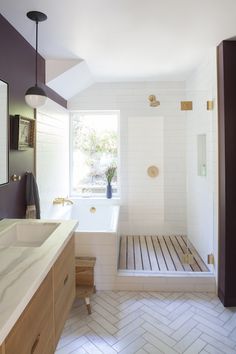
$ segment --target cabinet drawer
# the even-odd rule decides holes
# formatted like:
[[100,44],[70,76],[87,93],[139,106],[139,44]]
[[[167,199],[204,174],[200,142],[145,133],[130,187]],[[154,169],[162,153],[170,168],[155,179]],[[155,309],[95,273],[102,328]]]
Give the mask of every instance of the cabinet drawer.
[[53,299],[52,276],[52,271],[50,271],[45,279],[22,314],[5,341],[5,354],[54,354],[53,322]]
[[74,237],[72,237],[54,265],[53,269],[54,293],[54,306],[55,328],[55,340],[57,344],[66,320],[69,312],[73,303],[75,296],[75,260],[74,241]]

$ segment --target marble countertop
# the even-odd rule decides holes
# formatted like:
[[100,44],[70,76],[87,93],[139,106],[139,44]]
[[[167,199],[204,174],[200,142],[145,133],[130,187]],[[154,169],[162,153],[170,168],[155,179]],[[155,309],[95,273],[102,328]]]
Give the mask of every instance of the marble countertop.
[[[0,246],[0,346],[9,333],[29,302],[67,243],[71,237],[77,225],[77,221],[69,220],[58,220],[59,225],[48,238],[40,247],[6,247]],[[29,222],[29,220],[3,219],[0,223],[0,232],[17,222]],[[36,223],[49,222],[55,223],[55,220],[35,220]]]

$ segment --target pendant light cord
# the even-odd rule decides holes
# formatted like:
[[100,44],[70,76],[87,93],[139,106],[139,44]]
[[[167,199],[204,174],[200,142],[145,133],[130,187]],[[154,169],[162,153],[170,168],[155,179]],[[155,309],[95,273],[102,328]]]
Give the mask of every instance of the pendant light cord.
[[36,19],[36,45],[35,60],[35,71],[36,87],[38,84],[38,69],[37,71],[38,65],[38,22]]
[[[30,20],[34,22],[35,26],[36,26],[34,34],[35,34],[35,47],[31,48],[34,49],[33,56],[32,60],[33,59],[35,67],[33,67],[33,62],[32,65],[32,71],[33,69],[32,76],[35,71],[34,84],[34,86],[28,88],[26,92],[25,93],[25,100],[28,106],[35,109],[44,105],[47,99],[47,95],[42,87],[38,86],[38,77],[40,82],[40,76],[38,72],[38,67],[40,64],[40,60],[38,50],[38,32],[38,28],[39,22],[41,22],[47,20],[47,16],[43,13],[38,11],[29,11],[26,15]],[[43,87],[44,80],[42,80],[42,85]],[[43,62],[42,65],[43,67]]]

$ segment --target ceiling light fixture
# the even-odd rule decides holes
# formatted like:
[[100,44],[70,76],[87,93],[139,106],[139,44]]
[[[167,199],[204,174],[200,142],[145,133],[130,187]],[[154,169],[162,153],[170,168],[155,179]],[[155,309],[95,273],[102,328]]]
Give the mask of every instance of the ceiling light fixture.
[[36,38],[35,59],[35,86],[30,87],[26,92],[25,95],[25,100],[28,105],[33,108],[37,108],[44,105],[46,101],[47,97],[46,93],[45,92],[42,88],[38,86],[38,23],[46,20],[48,18],[47,17],[44,13],[36,11],[31,11],[27,13],[27,16],[30,20],[35,21],[36,25]]

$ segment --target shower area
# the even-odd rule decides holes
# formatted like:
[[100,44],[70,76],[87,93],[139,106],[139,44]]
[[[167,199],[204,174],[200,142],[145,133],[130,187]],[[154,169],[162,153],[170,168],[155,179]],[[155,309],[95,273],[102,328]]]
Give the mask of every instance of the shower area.
[[[165,94],[157,96],[161,103],[159,108],[150,108],[149,115],[128,116],[125,123],[125,150],[123,163],[127,168],[122,179],[126,182],[121,188],[121,192],[123,204],[121,211],[121,231],[118,269],[124,274],[177,274],[197,276],[216,275],[217,271],[217,109],[216,70],[215,55],[211,53],[186,82],[183,90],[172,90],[172,99],[166,100]],[[150,173],[150,169],[154,169],[154,173]]]
[[[213,111],[205,109],[200,114],[205,116],[199,120],[199,111],[195,107],[196,113],[192,110],[186,111],[179,109],[178,116],[144,116],[128,117],[127,122],[127,149],[126,160],[127,172],[125,190],[122,190],[122,198],[124,205],[126,219],[121,215],[121,230],[119,260],[118,269],[124,272],[151,273],[183,272],[196,273],[207,273],[213,270],[212,264],[207,264],[213,251],[214,200],[213,145]],[[193,98],[194,92],[187,92]],[[202,100],[204,105],[204,96],[202,91]],[[199,97],[194,96],[197,101]]]
[[[122,193],[123,201],[126,197],[126,221],[122,225],[120,241],[120,254],[118,268],[123,271],[152,272],[210,272],[214,269],[211,264],[213,260],[214,202],[214,171],[213,110],[207,110],[207,105],[204,111],[200,112],[186,111],[179,111],[179,117],[164,117],[152,116],[128,118],[127,152],[127,191]],[[195,96],[196,100],[200,98]]]

